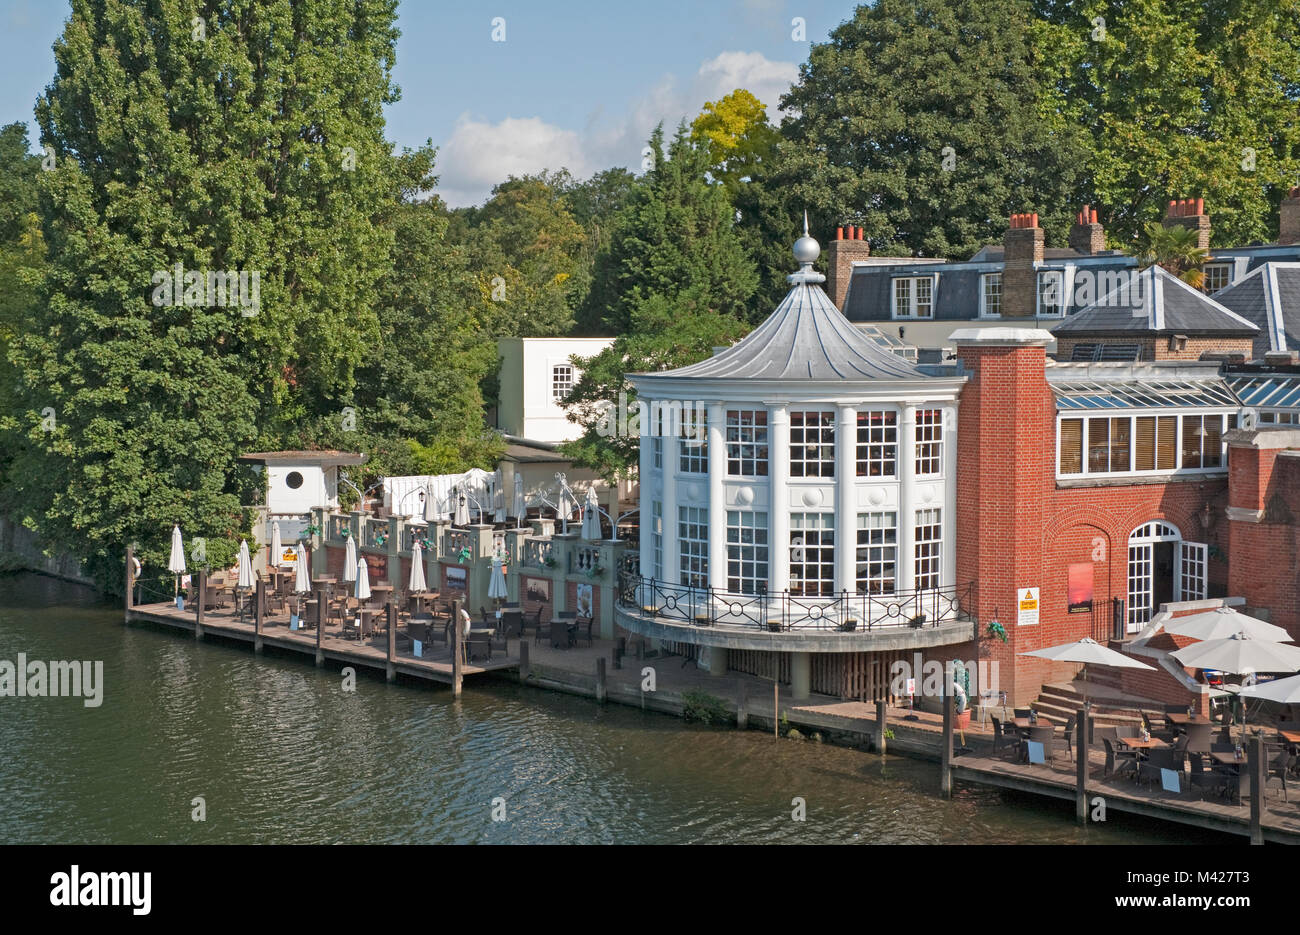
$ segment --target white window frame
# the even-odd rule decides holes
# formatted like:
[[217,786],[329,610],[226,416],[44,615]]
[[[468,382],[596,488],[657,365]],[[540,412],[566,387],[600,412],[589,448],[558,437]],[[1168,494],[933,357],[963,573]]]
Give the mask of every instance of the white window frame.
[[[1167,409],[1131,410],[1122,413],[1116,410],[1067,410],[1058,412],[1056,424],[1055,461],[1054,469],[1057,480],[1068,480],[1224,473],[1227,469],[1227,443],[1222,441],[1222,435],[1231,428],[1231,417],[1238,414],[1237,410],[1222,408],[1212,410],[1177,408]],[[1089,469],[1089,419],[1114,419],[1127,417],[1130,421],[1129,470],[1092,473]],[[1177,466],[1171,470],[1157,468],[1150,470],[1135,470],[1137,450],[1136,419],[1142,417],[1163,417],[1175,417],[1175,447]],[[1222,417],[1220,465],[1192,468],[1183,466],[1183,436],[1184,416],[1216,416]],[[1062,422],[1067,419],[1082,419],[1082,472],[1063,474],[1060,469]]]
[[[767,477],[769,473],[770,439],[767,409],[752,409],[729,409],[726,413],[725,437],[726,441],[727,475],[731,477]],[[733,464],[740,470],[733,470]]]
[[[934,320],[934,305],[937,292],[937,273],[928,275],[892,277],[891,282],[891,310],[893,319],[927,321]],[[922,280],[928,284],[929,291],[928,314],[920,315],[916,312],[919,307],[919,284]],[[905,310],[899,309],[899,287],[900,283],[908,283],[908,293]]]
[[678,548],[679,554],[678,583],[684,586],[703,589],[708,587],[709,507],[679,505],[678,510]]
[[[1213,295],[1217,292],[1232,285],[1235,264],[1228,262],[1207,262],[1202,267],[1202,271],[1205,276],[1205,285],[1203,291],[1208,295]],[[1209,287],[1209,272],[1212,268],[1217,271],[1223,271],[1225,275],[1225,279],[1222,285],[1217,289],[1211,290]]]
[[[836,438],[837,430],[834,411],[820,409],[797,409],[789,412],[789,449],[786,454],[789,464],[789,478],[802,480],[810,478],[826,480],[835,478],[836,460]],[[813,427],[806,424],[806,416],[815,414],[819,417],[818,424]],[[810,446],[807,442],[807,434],[810,430],[816,432],[817,441]],[[808,448],[816,448],[819,456],[814,460],[807,457]],[[795,426],[795,416],[803,417],[805,424]],[[809,474],[808,467],[815,465],[819,473]],[[804,453],[796,460],[795,453],[796,448]],[[827,449],[830,453],[829,458],[822,456]],[[796,441],[796,432],[801,433],[800,440]],[[796,473],[796,464],[800,469]]]
[[[790,514],[790,540],[788,544],[790,594],[800,598],[830,597],[835,594],[835,514],[831,511],[797,511]],[[810,560],[809,550],[817,550],[817,560]],[[809,543],[809,533],[816,534],[816,541]],[[816,588],[811,594],[808,587],[812,583]],[[808,570],[815,570],[816,574],[810,578]]]
[[[943,559],[943,514],[941,508],[927,508],[914,511],[914,525],[913,569],[914,575],[914,586],[917,591],[937,589],[942,587]],[[937,537],[923,536],[923,530],[937,529]]]
[[[1002,272],[991,272],[980,274],[979,317],[984,318],[1000,318],[1002,305]],[[991,280],[996,277],[997,283],[998,310],[994,312],[988,311],[988,287]]]
[[654,566],[651,570],[652,577],[659,580],[664,580],[663,555],[663,517],[662,502],[658,500],[652,500],[652,521],[651,525],[652,537],[653,559]]
[[[1066,292],[1066,270],[1047,269],[1038,271],[1036,279],[1036,316],[1044,318],[1063,318],[1069,304]],[[1044,311],[1043,294],[1046,282],[1052,277],[1056,277],[1059,282],[1059,294],[1060,304],[1055,311]]]
[[897,513],[892,510],[857,514],[855,552],[855,585],[858,593],[883,594],[895,594],[897,589],[899,536]]
[[[859,409],[857,413],[854,444],[855,475],[860,478],[877,479],[896,478],[898,471],[900,415],[896,409]],[[882,416],[878,423],[871,421],[870,416]],[[871,473],[873,465],[879,467],[879,473]],[[867,424],[863,424],[863,417],[868,417]]]
[[[551,400],[554,405],[561,405],[572,392],[578,380],[577,368],[570,363],[551,364]],[[560,390],[564,386],[568,387],[562,394]],[[562,370],[564,379],[562,379]]]
[[[937,477],[943,474],[944,448],[944,409],[931,406],[921,406],[915,410],[914,439],[915,461],[914,473],[916,477]],[[934,471],[922,471],[922,462],[931,462],[936,466]],[[924,430],[933,430],[933,438],[922,438]],[[933,417],[922,415],[925,413],[934,413]]]
[[679,444],[679,472],[685,474],[708,474],[708,438],[707,417],[705,413],[696,407],[682,406],[681,434]]
[[764,511],[727,510],[727,590],[734,593],[749,594],[764,593],[768,584],[770,568],[770,551],[768,513]]

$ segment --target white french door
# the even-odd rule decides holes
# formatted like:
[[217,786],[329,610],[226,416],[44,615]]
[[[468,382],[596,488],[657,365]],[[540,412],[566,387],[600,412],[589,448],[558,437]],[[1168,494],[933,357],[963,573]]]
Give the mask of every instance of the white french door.
[[1181,601],[1202,600],[1206,598],[1207,590],[1207,544],[1192,542],[1180,542],[1179,547],[1179,565],[1176,578],[1175,599]]
[[1153,575],[1154,565],[1153,542],[1130,543],[1128,551],[1128,609],[1127,632],[1131,633],[1139,631],[1152,616],[1153,590],[1154,584]]

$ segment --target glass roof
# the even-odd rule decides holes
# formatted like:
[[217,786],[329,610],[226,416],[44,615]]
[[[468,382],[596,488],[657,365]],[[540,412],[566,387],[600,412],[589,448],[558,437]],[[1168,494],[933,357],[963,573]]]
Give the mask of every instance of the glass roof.
[[1300,376],[1284,375],[1269,375],[1265,376],[1237,377],[1229,380],[1232,388],[1245,406],[1286,408],[1293,407],[1300,407]]
[[1051,384],[1060,410],[1141,409],[1161,408],[1236,407],[1241,405],[1232,391],[1223,380],[1197,381],[1064,382]]

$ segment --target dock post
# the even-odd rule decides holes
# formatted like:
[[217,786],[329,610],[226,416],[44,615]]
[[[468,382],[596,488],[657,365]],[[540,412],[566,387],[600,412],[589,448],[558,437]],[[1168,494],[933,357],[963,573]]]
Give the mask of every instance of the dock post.
[[876,699],[875,706],[875,728],[874,745],[877,753],[884,755],[887,750],[886,732],[887,728],[887,702],[883,699]]
[[255,630],[254,649],[255,653],[261,653],[263,649],[262,633],[265,602],[265,582],[259,575],[256,581],[254,622]]
[[521,637],[519,651],[519,678],[520,682],[525,682],[530,677],[529,644]]
[[941,781],[940,792],[946,799],[951,797],[952,787],[951,764],[953,752],[953,713],[956,697],[944,696],[942,700],[943,708],[943,738],[941,752]]
[[622,669],[622,659],[626,652],[626,637],[619,637],[616,641],[613,653],[613,667],[616,669]]
[[135,584],[134,565],[134,550],[129,544],[126,549],[125,568],[125,597],[124,622],[130,622],[130,611],[133,605],[133,600]]
[[1249,739],[1248,754],[1249,784],[1251,798],[1250,809],[1250,844],[1261,846],[1264,842],[1262,831],[1263,798],[1265,791],[1264,771],[1265,761],[1262,734],[1256,730]]
[[1088,763],[1088,742],[1090,731],[1087,709],[1080,709],[1077,714],[1076,727],[1076,738],[1074,743],[1076,762],[1076,820],[1081,825],[1086,825],[1088,815],[1086,786]]
[[603,656],[596,659],[596,670],[595,699],[598,704],[605,704],[607,694],[606,677],[606,661]]
[[324,590],[318,590],[315,614],[315,664],[318,668],[323,666],[324,660],[322,645],[323,626],[326,618],[325,607],[326,603]]
[[203,634],[204,607],[206,600],[206,575],[201,569],[195,572],[197,584],[197,599],[195,611],[195,639],[201,639]]
[[387,635],[386,654],[386,680],[391,683],[395,681],[395,667],[394,663],[395,653],[395,643],[397,619],[397,607],[391,600],[385,606]]
[[454,696],[459,697],[462,691],[463,677],[462,665],[463,641],[461,622],[461,610],[462,602],[454,599],[451,603],[452,635],[452,690]]
[[748,726],[748,682],[742,678],[739,682],[739,691],[737,705],[736,725],[738,730],[747,730]]

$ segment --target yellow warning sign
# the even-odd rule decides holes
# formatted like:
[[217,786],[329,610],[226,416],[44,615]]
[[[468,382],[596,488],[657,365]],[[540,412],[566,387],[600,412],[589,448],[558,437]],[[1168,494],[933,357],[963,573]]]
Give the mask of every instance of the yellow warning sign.
[[1039,623],[1039,599],[1038,588],[1019,588],[1017,592],[1018,611],[1017,618],[1017,625],[1021,626],[1030,625],[1035,625]]

